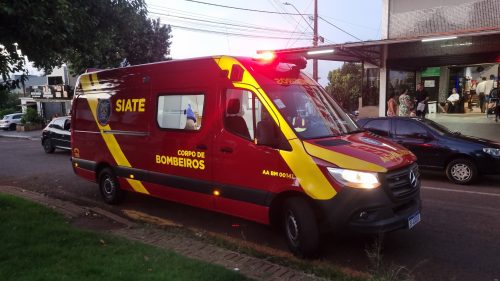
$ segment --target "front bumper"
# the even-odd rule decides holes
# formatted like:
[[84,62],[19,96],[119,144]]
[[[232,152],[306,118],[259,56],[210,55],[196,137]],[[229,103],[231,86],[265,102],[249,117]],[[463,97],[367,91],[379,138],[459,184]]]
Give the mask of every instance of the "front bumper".
[[[388,232],[400,229],[408,228],[408,219],[421,211],[420,189],[420,183],[417,165],[411,165],[413,166],[391,172],[382,176],[382,186],[378,188],[367,190],[344,187],[335,197],[329,200],[316,201],[323,215],[320,226],[323,232],[329,232],[338,230],[346,227],[357,232],[366,233],[375,233]],[[416,182],[411,183],[409,176],[410,171],[413,171],[416,176]]]
[[476,163],[478,163],[478,170],[480,174],[489,175],[500,175],[500,157],[491,156],[491,155],[484,153],[477,159]]

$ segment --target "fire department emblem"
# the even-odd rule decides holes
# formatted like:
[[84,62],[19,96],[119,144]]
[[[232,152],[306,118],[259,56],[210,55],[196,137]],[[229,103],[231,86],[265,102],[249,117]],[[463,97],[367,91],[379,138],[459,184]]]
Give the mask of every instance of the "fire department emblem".
[[100,125],[104,126],[108,124],[111,112],[111,105],[109,99],[98,99],[97,114],[97,118]]

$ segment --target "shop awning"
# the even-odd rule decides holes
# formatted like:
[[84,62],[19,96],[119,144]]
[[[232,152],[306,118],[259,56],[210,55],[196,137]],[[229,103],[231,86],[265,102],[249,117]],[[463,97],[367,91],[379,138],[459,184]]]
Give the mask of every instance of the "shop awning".
[[458,33],[445,33],[422,37],[405,38],[378,40],[326,45],[315,47],[308,47],[274,50],[275,53],[301,55],[308,59],[353,62],[366,62],[381,67],[384,49],[387,48],[387,67],[410,70],[420,70],[425,67],[452,65],[464,65],[500,62],[500,26],[485,29],[465,31]]

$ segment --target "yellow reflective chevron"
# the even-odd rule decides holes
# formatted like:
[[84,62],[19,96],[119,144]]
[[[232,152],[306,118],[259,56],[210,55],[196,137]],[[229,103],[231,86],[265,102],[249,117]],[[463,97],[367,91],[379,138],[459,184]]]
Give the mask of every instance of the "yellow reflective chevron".
[[[87,101],[92,113],[94,119],[99,129],[101,135],[108,149],[116,162],[118,166],[131,167],[131,165],[121,149],[118,142],[113,134],[104,134],[103,131],[111,130],[110,126],[108,125],[103,126],[98,122],[97,115],[98,97],[100,96],[99,91],[100,90],[98,78],[96,73],[92,73],[87,75],[82,75],[80,78],[80,83],[85,94],[84,97]],[[139,193],[150,194],[140,181],[131,179],[126,179],[127,181],[134,190]],[[98,92],[94,94],[90,92],[94,90]]]
[[228,80],[230,76],[233,64],[238,64],[245,70],[242,81],[233,83],[234,87],[249,89],[256,93],[262,103],[271,114],[277,123],[280,124],[280,128],[292,147],[292,151],[286,151],[280,150],[280,154],[290,169],[295,175],[304,191],[313,199],[323,200],[330,199],[336,195],[336,191],[314,161],[314,159],[305,151],[301,141],[297,137],[295,133],[282,116],[254,78],[250,74],[246,68],[236,59],[231,57],[223,56],[214,59],[221,69],[228,71]]
[[[369,162],[347,155],[320,147],[306,142],[304,142],[304,147],[308,153],[313,156],[331,163],[335,163],[342,168],[354,170],[361,170],[373,172],[387,172],[386,168],[382,166]],[[338,164],[341,163],[341,165]]]

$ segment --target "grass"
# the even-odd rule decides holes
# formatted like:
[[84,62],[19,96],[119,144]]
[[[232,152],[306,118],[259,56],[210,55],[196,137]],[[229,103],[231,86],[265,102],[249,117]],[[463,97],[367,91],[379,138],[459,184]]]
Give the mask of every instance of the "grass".
[[73,281],[84,280],[224,280],[247,280],[244,276],[232,271],[207,263],[186,258],[171,252],[108,235],[78,230],[70,226],[64,217],[47,208],[16,197],[0,194],[0,280],[69,280]]

